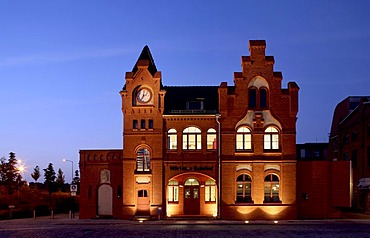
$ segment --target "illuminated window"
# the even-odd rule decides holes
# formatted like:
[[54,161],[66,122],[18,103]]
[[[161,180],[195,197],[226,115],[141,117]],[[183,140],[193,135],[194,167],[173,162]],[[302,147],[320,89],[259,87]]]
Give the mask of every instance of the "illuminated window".
[[211,180],[207,180],[205,184],[205,201],[208,202],[215,202],[216,200],[216,185],[215,181]]
[[140,149],[139,149],[136,156],[136,171],[141,172],[145,172],[150,171],[150,154],[148,149],[144,148]]
[[195,127],[188,127],[183,130],[183,149],[186,150],[200,150],[201,148],[201,130]]
[[238,128],[236,136],[236,149],[239,150],[251,150],[252,148],[251,135],[251,131],[248,127],[244,126],[239,128]]
[[252,181],[249,175],[245,174],[244,174],[237,176],[237,183],[236,181],[237,186],[236,191],[237,191],[236,202],[252,202],[251,191]]
[[170,129],[169,131],[168,129],[167,138],[167,145],[169,150],[176,150],[177,148],[177,131],[174,129]]
[[264,180],[264,202],[272,203],[275,202],[280,202],[279,195],[279,187],[280,187],[279,183],[279,179],[277,175],[273,174],[270,174],[266,176]]
[[178,182],[175,180],[171,180],[170,182],[169,180],[168,189],[168,201],[171,202],[178,202],[178,195],[179,191]]
[[272,126],[265,128],[264,141],[264,149],[267,150],[275,150],[279,149],[279,135],[278,130],[274,127],[270,127]]
[[184,184],[186,186],[198,186],[199,184],[198,180],[197,180],[193,178],[190,178],[186,180]]
[[217,145],[216,130],[212,128],[210,128],[209,130],[208,128],[207,135],[207,149],[217,149]]

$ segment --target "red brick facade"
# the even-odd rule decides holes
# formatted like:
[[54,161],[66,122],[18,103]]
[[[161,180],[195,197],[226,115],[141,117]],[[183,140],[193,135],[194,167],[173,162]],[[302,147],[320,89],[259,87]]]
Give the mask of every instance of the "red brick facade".
[[80,150],[81,194],[80,219],[106,216],[125,219],[144,216],[155,217],[160,213],[162,217],[185,216],[216,216],[223,219],[297,219],[296,182],[297,173],[296,152],[296,124],[298,108],[298,96],[299,86],[291,81],[286,89],[281,89],[282,73],[273,71],[274,57],[265,55],[265,41],[255,40],[249,42],[250,56],[242,56],[242,71],[234,73],[234,86],[228,86],[226,82],[221,82],[219,86],[194,86],[182,87],[162,86],[161,72],[157,71],[153,58],[147,46],[143,50],[132,71],[126,73],[125,85],[120,93],[122,98],[123,126],[123,151],[109,151]]
[[370,102],[369,104],[370,96],[350,96],[343,100],[336,106],[333,117],[329,141],[329,159],[333,161],[350,161],[352,169],[353,179],[352,207],[356,210],[368,213],[370,213]]

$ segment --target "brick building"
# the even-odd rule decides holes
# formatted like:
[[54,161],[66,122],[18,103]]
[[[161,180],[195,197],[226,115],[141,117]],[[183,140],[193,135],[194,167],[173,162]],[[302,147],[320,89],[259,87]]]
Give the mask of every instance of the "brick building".
[[353,186],[353,196],[352,205],[354,209],[370,213],[370,101],[370,96],[349,96],[338,104],[335,109],[332,122],[329,140],[329,160],[336,161],[350,161],[352,166]]
[[[299,88],[295,82],[289,82],[287,88],[282,88],[282,73],[273,71],[274,57],[265,55],[265,40],[251,40],[249,44],[250,56],[243,56],[241,60],[241,72],[234,72],[234,85],[230,86],[221,81],[220,86],[188,86],[184,87],[166,86],[162,84],[161,72],[157,70],[149,48],[145,46],[131,72],[126,73],[125,84],[121,92],[123,119],[123,150],[80,150],[81,187],[80,218],[109,217],[128,219],[136,217],[156,217],[159,212],[163,217],[186,216],[216,216],[223,219],[297,219],[297,192],[296,127]],[[320,187],[314,187],[310,191],[315,192]]]

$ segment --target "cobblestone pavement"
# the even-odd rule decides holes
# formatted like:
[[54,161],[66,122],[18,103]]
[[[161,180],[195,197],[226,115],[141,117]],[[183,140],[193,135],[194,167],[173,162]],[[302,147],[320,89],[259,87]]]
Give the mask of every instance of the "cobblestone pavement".
[[17,238],[28,237],[62,237],[66,238],[75,237],[86,237],[90,238],[111,237],[159,237],[200,238],[211,237],[215,238],[222,237],[275,237],[273,238],[285,237],[370,237],[370,220],[356,220],[352,219],[334,220],[319,220],[279,221],[278,225],[270,221],[252,221],[247,224],[241,221],[203,220],[199,221],[193,220],[175,221],[177,220],[145,221],[142,223],[135,221],[111,220],[84,220],[61,218],[52,219],[48,218],[42,218],[38,219],[25,219],[0,221],[0,238],[17,237]]

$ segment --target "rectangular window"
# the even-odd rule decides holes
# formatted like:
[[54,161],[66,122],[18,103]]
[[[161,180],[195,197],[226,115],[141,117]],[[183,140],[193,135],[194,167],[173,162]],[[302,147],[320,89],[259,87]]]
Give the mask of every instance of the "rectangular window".
[[256,106],[256,89],[251,89],[249,90],[249,94],[248,107],[251,108],[255,108]]
[[260,107],[262,108],[266,108],[267,106],[267,98],[266,91],[265,89],[261,89],[260,92]]
[[273,134],[272,137],[272,149],[279,149],[279,135],[277,134]]
[[349,154],[350,153],[347,152],[343,153],[343,160],[349,160]]
[[199,151],[201,148],[201,135],[199,134],[196,135],[197,140],[195,141],[197,141],[196,146]]
[[239,150],[243,150],[243,134],[237,134],[236,139],[236,149]]
[[205,189],[205,201],[208,202],[215,202],[216,200],[216,187],[214,186],[206,186]]
[[171,202],[178,202],[178,186],[169,186],[168,189],[169,187],[168,192],[168,201]]
[[305,158],[305,149],[301,149],[300,152],[300,156],[301,158]]
[[145,120],[141,120],[141,129],[145,129],[146,127],[146,121]]
[[244,149],[249,150],[251,150],[252,146],[251,148],[251,134],[244,134]]
[[133,120],[133,129],[138,129],[138,120]]
[[183,149],[186,150],[188,149],[188,141],[187,136],[185,133],[183,136]]
[[176,150],[177,148],[177,135],[175,134],[168,134],[168,149],[171,150]]
[[153,129],[154,124],[153,126],[153,120],[151,119],[149,119],[148,123],[148,127],[149,129]]
[[216,134],[207,134],[207,149],[217,149],[217,145]]
[[264,135],[264,149],[272,149],[271,146],[271,139],[270,134],[266,134],[268,135]]

